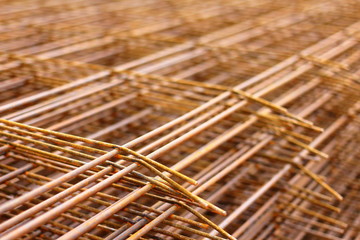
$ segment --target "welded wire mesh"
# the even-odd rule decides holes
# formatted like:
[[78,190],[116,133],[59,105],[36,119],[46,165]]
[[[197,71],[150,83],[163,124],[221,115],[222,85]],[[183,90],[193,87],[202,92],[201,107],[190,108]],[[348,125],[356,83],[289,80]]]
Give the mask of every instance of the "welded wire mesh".
[[1,156],[0,165],[0,239],[237,239],[342,239],[355,240],[359,238],[358,190],[359,96],[359,2],[354,0],[338,1],[248,1],[218,0],[196,1],[149,0],[143,1],[33,1],[18,0],[0,3],[0,128]]

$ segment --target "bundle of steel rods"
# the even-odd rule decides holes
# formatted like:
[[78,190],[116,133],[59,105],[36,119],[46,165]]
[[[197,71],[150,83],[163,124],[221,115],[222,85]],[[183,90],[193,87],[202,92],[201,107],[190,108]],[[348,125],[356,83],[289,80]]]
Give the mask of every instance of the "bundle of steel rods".
[[132,239],[216,239],[267,240],[278,239],[310,240],[315,239],[360,240],[360,149],[360,5],[358,0],[224,0],[185,1],[162,0],[62,0],[15,0],[0,3],[0,239],[104,239],[109,240]]

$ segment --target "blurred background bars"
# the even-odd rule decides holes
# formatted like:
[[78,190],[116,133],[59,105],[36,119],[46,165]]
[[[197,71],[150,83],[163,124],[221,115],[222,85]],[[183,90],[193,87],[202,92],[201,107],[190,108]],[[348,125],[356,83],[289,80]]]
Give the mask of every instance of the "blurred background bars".
[[184,1],[162,0],[117,0],[113,1],[55,0],[13,0],[0,3],[0,239],[103,239],[107,240],[134,239],[169,239],[314,240],[360,240],[360,169],[359,165],[360,123],[360,2],[356,0],[224,0]]

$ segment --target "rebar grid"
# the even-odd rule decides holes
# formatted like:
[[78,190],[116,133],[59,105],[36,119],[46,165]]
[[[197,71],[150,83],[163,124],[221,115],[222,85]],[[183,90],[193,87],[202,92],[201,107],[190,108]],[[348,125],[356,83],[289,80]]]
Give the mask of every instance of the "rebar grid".
[[[167,1],[163,0],[133,1],[62,1],[30,2],[21,0],[6,3],[0,12],[1,90],[0,103],[2,152],[0,181],[2,218],[0,226],[1,239],[195,239],[359,239],[357,208],[359,170],[356,166],[359,116],[359,26],[357,1],[296,1],[292,2],[260,0],[254,1]],[[102,163],[81,173],[81,169],[99,159]],[[46,186],[54,182],[61,182],[49,190]],[[61,180],[72,174],[73,179]]]
[[[61,223],[64,217],[74,221],[74,223],[65,223],[70,226],[83,223],[75,229],[83,227],[92,230],[96,225],[89,228],[89,224],[84,225],[85,222],[97,221],[104,212],[117,214],[129,204],[137,206],[142,204],[134,202],[144,194],[149,197],[159,201],[175,204],[177,208],[184,207],[207,222],[216,227],[204,217],[190,208],[186,203],[213,209],[214,211],[222,213],[220,209],[192,194],[168,176],[174,175],[195,185],[195,181],[150,159],[127,148],[119,146],[36,128],[2,119],[1,139],[4,162],[1,166],[5,172],[11,170],[2,177],[1,182],[7,182],[6,187],[1,190],[7,199],[16,198],[2,203],[0,211],[10,220],[3,221],[1,229],[3,239],[9,239],[22,236],[61,215],[55,222]],[[27,222],[26,219],[41,211],[59,201],[63,203],[44,213],[40,217]],[[156,176],[145,175],[138,171],[139,165],[146,168]],[[10,228],[25,220],[22,226],[13,230]],[[123,227],[116,222],[106,224],[118,228]],[[136,210],[126,208],[124,212],[136,214]],[[99,226],[101,230],[116,230],[107,226]],[[145,193],[138,192],[146,186],[150,186]],[[170,214],[162,213],[158,217],[167,218]],[[17,206],[22,206],[20,211],[11,212]],[[115,219],[127,219],[132,217],[120,216]],[[57,236],[61,230],[52,229]],[[7,194],[15,190],[11,188],[18,189],[13,195]],[[39,186],[32,191],[29,186]],[[76,209],[79,204],[79,213],[71,209]],[[141,202],[152,202],[143,198]],[[107,215],[101,222],[111,217]],[[129,193],[118,194],[124,190]],[[124,223],[135,223],[130,220]],[[227,237],[226,232],[219,230]],[[106,193],[100,191],[106,188]],[[155,192],[150,192],[153,187]],[[98,209],[104,209],[103,213]],[[70,230],[66,226],[64,230]],[[19,168],[15,167],[25,165]],[[146,206],[142,208],[147,210]]]

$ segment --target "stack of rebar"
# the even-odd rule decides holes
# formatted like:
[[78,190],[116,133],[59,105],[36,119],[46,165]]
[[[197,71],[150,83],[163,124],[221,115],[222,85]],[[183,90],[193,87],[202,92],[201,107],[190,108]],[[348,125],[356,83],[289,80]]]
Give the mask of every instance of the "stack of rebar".
[[317,239],[340,240],[360,240],[360,69],[360,2],[356,0],[224,0],[184,1],[162,0],[62,0],[13,0],[0,3],[0,240],[23,239],[102,239],[109,240],[132,239],[170,239],[313,240]]

